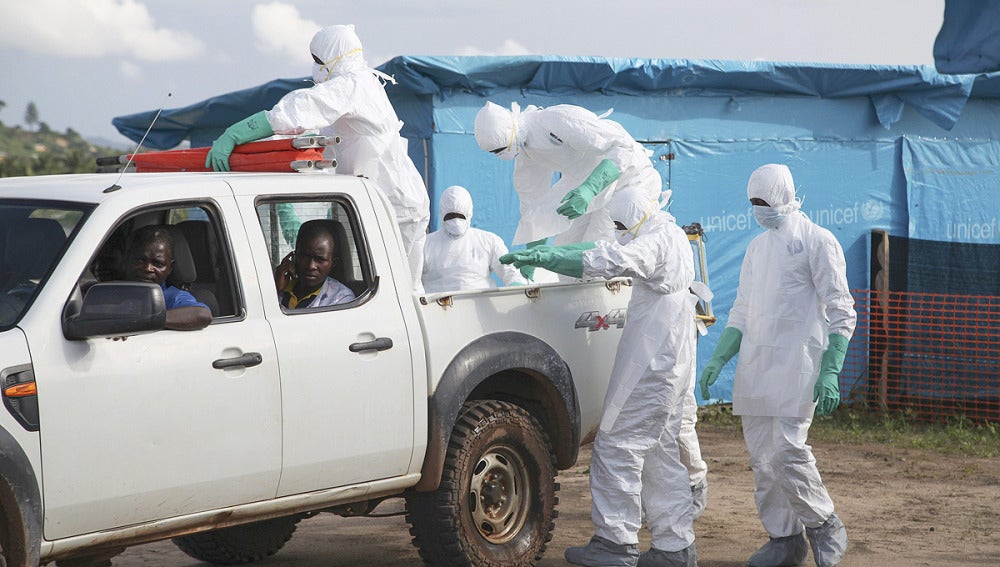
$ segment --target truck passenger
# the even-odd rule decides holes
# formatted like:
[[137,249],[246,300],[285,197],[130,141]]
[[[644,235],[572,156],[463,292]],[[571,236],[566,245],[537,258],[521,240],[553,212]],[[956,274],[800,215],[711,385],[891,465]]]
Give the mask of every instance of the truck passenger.
[[297,135],[309,130],[319,130],[321,134],[339,137],[341,141],[336,147],[337,173],[369,178],[388,198],[393,207],[410,266],[415,290],[421,289],[423,247],[430,213],[429,197],[420,175],[407,153],[407,142],[398,134],[402,126],[385,92],[382,80],[394,81],[389,77],[369,67],[362,53],[362,45],[352,25],[335,25],[320,29],[310,42],[315,86],[289,92],[270,110],[262,111],[232,125],[213,143],[206,159],[206,166],[218,171],[229,171],[229,157],[235,146],[277,134]]
[[465,188],[457,185],[448,187],[442,194],[439,205],[442,227],[427,237],[424,253],[423,282],[424,288],[427,293],[492,288],[496,286],[490,276],[491,272],[503,281],[504,285],[524,285],[526,281],[515,268],[500,263],[499,258],[509,251],[500,236],[487,231],[470,227],[473,214],[473,202],[470,194]]
[[125,269],[127,280],[159,284],[162,288],[167,312],[165,328],[175,330],[200,330],[212,322],[212,313],[208,306],[200,302],[189,292],[165,283],[173,271],[174,261],[174,239],[167,227],[156,225],[150,225],[138,229],[132,236],[126,257]]
[[275,282],[281,307],[293,309],[321,307],[349,302],[355,299],[355,293],[345,285],[329,275],[337,261],[340,246],[330,225],[333,221],[322,219],[315,219],[303,223],[298,231],[295,250],[286,255],[275,271]]

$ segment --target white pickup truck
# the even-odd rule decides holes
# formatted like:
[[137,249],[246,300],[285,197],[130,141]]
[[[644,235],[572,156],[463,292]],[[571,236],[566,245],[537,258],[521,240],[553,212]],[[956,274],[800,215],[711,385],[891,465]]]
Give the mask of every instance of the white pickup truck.
[[[541,285],[428,296],[413,295],[399,236],[387,200],[364,179],[330,174],[234,174],[162,173],[0,179],[0,383],[4,408],[0,413],[0,545],[6,566],[32,566],[55,561],[61,566],[99,565],[126,547],[169,537],[191,557],[217,564],[247,563],[277,552],[291,536],[298,522],[319,512],[365,516],[384,498],[405,497],[413,541],[427,563],[457,565],[529,565],[541,558],[554,526],[558,470],[570,467],[596,428],[631,289],[626,280]],[[327,218],[337,227],[340,253],[333,275],[356,292],[355,301],[318,309],[282,309],[276,295],[273,270],[289,249],[291,219]],[[213,310],[213,323],[199,331],[165,331],[162,288],[154,284],[121,282],[124,247],[132,231],[149,224],[170,225],[176,242],[172,284],[189,290]]]

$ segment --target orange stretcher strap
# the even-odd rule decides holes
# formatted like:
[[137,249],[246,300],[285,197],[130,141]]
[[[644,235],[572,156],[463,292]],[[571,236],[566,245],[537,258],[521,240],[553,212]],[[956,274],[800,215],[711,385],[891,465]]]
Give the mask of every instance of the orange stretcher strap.
[[[211,171],[204,166],[208,148],[192,149],[142,153],[131,156],[137,171],[148,171],[152,170],[169,171]],[[321,148],[302,150],[288,150],[243,154],[235,153],[231,154],[229,159],[230,167],[234,170],[246,170],[241,168],[258,164],[288,163],[300,160],[323,160],[323,154]]]

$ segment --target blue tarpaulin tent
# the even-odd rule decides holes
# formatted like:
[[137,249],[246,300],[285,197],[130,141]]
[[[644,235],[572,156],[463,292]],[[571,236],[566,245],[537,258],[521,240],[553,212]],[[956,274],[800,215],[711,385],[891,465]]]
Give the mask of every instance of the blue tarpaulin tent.
[[939,72],[956,74],[983,73],[1000,71],[1000,0],[946,0],[943,22],[933,47],[935,66]]
[[[1000,74],[942,75],[929,66],[856,66],[755,62],[539,57],[397,57],[378,67],[398,81],[386,87],[408,138],[411,157],[425,177],[432,200],[432,223],[436,225],[436,200],[447,185],[460,184],[470,189],[477,207],[473,225],[498,233],[509,243],[519,218],[517,197],[511,185],[512,166],[479,149],[472,134],[475,114],[487,100],[503,105],[578,104],[599,113],[614,108],[611,116],[652,151],[654,163],[674,193],[671,211],[683,225],[697,221],[705,228],[715,312],[723,326],[734,298],[742,255],[758,230],[744,192],[749,173],[759,165],[772,162],[789,164],[804,203],[803,210],[835,233],[846,251],[851,288],[870,288],[869,233],[880,228],[895,236],[976,244],[1000,244]],[[196,146],[209,144],[227,125],[272,105],[284,91],[309,85],[301,80],[282,80],[162,113],[146,141],[154,147],[168,148],[187,138]],[[113,122],[124,135],[139,139],[155,112],[118,117]],[[702,339],[698,353],[703,364],[715,346],[718,328]],[[718,382],[720,393],[731,387],[732,364]]]

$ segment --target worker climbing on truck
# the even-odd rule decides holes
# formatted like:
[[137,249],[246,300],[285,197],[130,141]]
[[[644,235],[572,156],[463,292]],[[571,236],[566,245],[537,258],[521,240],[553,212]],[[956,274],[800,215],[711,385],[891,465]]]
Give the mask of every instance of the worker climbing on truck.
[[371,179],[388,198],[393,207],[408,258],[415,289],[420,291],[424,244],[430,213],[429,197],[419,173],[407,154],[407,142],[398,134],[402,126],[384,90],[383,81],[393,82],[392,78],[369,67],[364,57],[361,43],[352,25],[335,25],[321,29],[311,40],[310,49],[313,62],[313,87],[291,91],[269,110],[263,110],[230,126],[214,142],[206,158],[206,166],[218,171],[230,170],[229,158],[235,146],[275,135],[297,135],[313,129],[331,138],[339,137],[340,143],[336,145],[337,172]]

